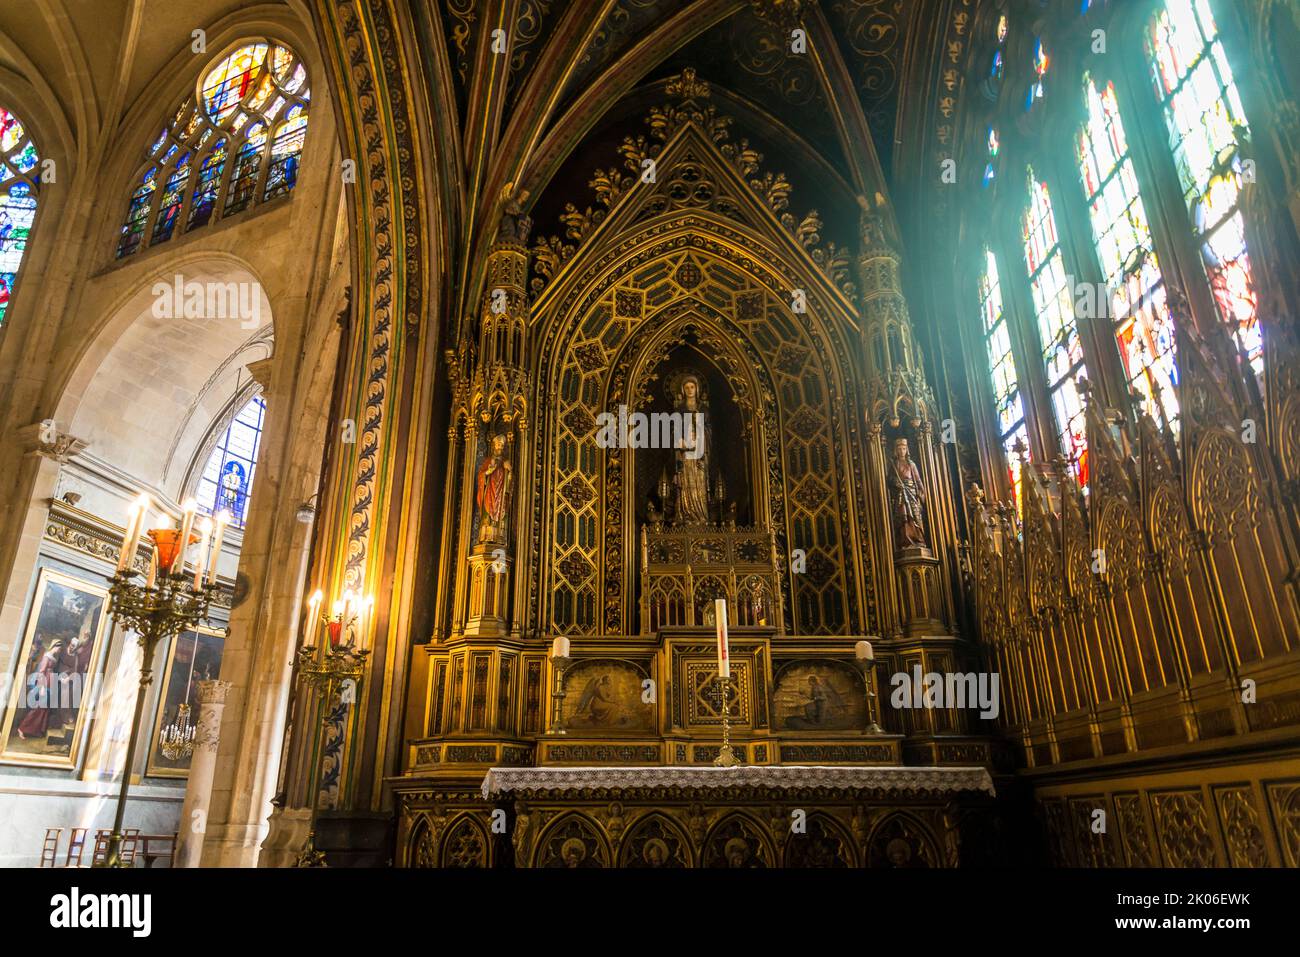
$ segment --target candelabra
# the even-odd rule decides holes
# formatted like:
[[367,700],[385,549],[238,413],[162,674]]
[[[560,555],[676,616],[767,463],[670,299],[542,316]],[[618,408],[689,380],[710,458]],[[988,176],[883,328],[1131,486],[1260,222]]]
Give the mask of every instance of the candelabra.
[[355,595],[349,590],[344,592],[343,598],[333,604],[331,615],[321,615],[322,592],[316,591],[310,598],[304,635],[309,637],[314,629],[320,641],[316,645],[308,638],[298,652],[298,677],[306,691],[314,693],[319,718],[314,723],[310,753],[313,757],[309,782],[311,790],[311,814],[308,837],[296,860],[297,867],[326,867],[325,855],[315,847],[320,787],[318,758],[321,740],[331,717],[331,704],[337,697],[343,705],[357,702],[369,651],[363,645],[365,638],[363,620],[373,600]]
[[[192,500],[186,503],[179,529],[150,529],[147,533],[153,544],[149,571],[143,584],[133,580],[139,573],[132,564],[148,518],[149,499],[143,498],[133,507],[117,569],[111,579],[109,612],[123,628],[136,632],[142,652],[138,689],[113,826],[106,855],[96,866],[125,867],[121,857],[124,816],[147,690],[153,679],[152,665],[157,647],[162,641],[176,637],[207,616],[216,582],[216,567],[221,538],[229,519],[225,512],[218,516],[210,561],[207,546],[214,527],[208,518],[199,524],[200,538],[191,537],[198,506]],[[186,550],[195,541],[200,542],[200,555],[191,574],[184,570]]]
[[178,707],[176,719],[163,728],[160,735],[160,748],[164,756],[169,760],[192,757],[196,730],[189,717],[190,709],[188,703],[182,702]]

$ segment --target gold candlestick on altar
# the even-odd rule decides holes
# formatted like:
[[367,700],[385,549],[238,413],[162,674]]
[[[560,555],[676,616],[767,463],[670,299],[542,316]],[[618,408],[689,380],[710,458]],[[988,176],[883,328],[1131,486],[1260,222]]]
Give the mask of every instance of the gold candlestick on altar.
[[723,728],[723,741],[714,765],[721,767],[733,767],[740,764],[730,745],[729,736],[729,690],[730,682],[729,643],[727,625],[727,604],[725,599],[715,599],[715,620],[717,644],[718,669]]
[[550,657],[554,675],[553,692],[552,724],[549,734],[560,735],[566,734],[563,721],[563,705],[566,694],[564,687],[564,673],[571,659],[569,638],[557,635],[553,642]]
[[868,724],[863,733],[874,734],[880,734],[884,731],[877,722],[875,716],[875,701],[877,696],[874,688],[875,676],[875,663],[873,646],[869,640],[859,640],[855,646],[855,660],[863,676],[866,691]]

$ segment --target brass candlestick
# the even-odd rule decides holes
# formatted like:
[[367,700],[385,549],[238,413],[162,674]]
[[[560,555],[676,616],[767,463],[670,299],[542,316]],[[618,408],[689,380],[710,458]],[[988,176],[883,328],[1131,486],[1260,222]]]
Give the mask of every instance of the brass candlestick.
[[563,721],[563,705],[566,694],[563,681],[564,673],[572,658],[566,656],[558,656],[552,655],[550,659],[555,677],[552,694],[553,702],[553,710],[552,725],[548,733],[556,735],[563,735],[567,733]]
[[[324,631],[326,639],[318,645],[307,643],[298,650],[298,675],[306,689],[315,693],[319,719],[314,723],[311,752],[313,759],[309,784],[311,788],[311,814],[308,837],[295,862],[295,867],[327,867],[325,855],[315,847],[320,788],[319,773],[319,748],[330,717],[329,704],[347,688],[351,686],[351,694],[344,703],[357,702],[369,651],[358,646],[359,620],[369,601],[357,602],[349,593],[345,601],[336,605],[335,614],[318,618],[318,627]],[[312,619],[320,600],[318,592],[311,600],[307,629],[310,634]]]
[[[140,573],[127,566],[111,577],[109,613],[124,627],[136,632],[143,652],[137,695],[112,832],[104,861],[92,864],[98,867],[122,867],[121,850],[125,809],[147,689],[152,682],[152,664],[159,642],[179,635],[207,616],[216,582],[208,578],[195,587],[196,576],[168,571],[143,584],[131,580]],[[181,562],[174,556],[166,562],[168,568]],[[167,547],[174,549],[176,544],[172,541]]]
[[875,715],[875,701],[877,697],[874,686],[875,680],[874,658],[859,658],[855,659],[863,676],[868,708],[868,725],[864,729],[864,733],[871,734],[882,734],[883,730],[876,720]]
[[723,741],[718,754],[713,763],[719,767],[735,767],[741,763],[734,753],[729,741],[729,709],[728,694],[730,683],[730,677],[719,675],[719,685],[721,697],[723,729]]

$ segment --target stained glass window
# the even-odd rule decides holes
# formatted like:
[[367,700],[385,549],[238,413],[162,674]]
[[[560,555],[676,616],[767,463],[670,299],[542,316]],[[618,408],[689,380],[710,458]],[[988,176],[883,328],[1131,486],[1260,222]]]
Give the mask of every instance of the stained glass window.
[[[118,259],[133,253],[143,246],[166,241],[179,230],[190,230],[290,192],[296,183],[299,159],[305,138],[310,98],[305,67],[293,51],[270,40],[246,43],[222,57],[203,74],[198,93],[181,105],[148,150],[137,178],[117,248]],[[226,160],[233,155],[233,168],[226,177]],[[265,189],[258,190],[265,175]]]
[[1000,142],[998,133],[995,127],[990,127],[988,131],[987,147],[988,153],[988,161],[986,165],[982,180],[983,185],[987,187],[996,178],[996,162],[1000,148]]
[[1143,201],[1140,194],[1113,83],[1101,88],[1086,74],[1083,85],[1088,118],[1075,147],[1088,204],[1092,230],[1110,296],[1108,305],[1129,387],[1142,395],[1146,410],[1158,422],[1176,423],[1178,412],[1173,323],[1166,305],[1166,291]]
[[201,510],[211,515],[226,509],[232,516],[232,524],[241,528],[245,524],[248,501],[256,469],[265,412],[265,401],[259,396],[249,401],[222,432],[199,479],[194,496]]
[[266,200],[287,192],[296,184],[299,159],[306,130],[307,114],[303,107],[295,105],[277,131],[271,150],[271,165],[268,172],[265,194]]
[[1185,201],[1192,216],[1206,271],[1221,318],[1230,324],[1257,373],[1262,371],[1262,340],[1256,314],[1255,295],[1239,200],[1243,177],[1238,132],[1248,129],[1244,110],[1207,0],[1165,0],[1162,11],[1151,22],[1147,39],[1157,93],[1161,101]]
[[1026,102],[1026,110],[1032,110],[1036,102],[1044,96],[1044,80],[1050,65],[1050,60],[1040,36],[1035,42],[1032,64],[1034,75],[1031,81]]
[[35,217],[40,183],[39,158],[35,145],[16,116],[0,106],[0,327],[3,326]]
[[1022,236],[1040,342],[1047,375],[1048,391],[1052,404],[1062,451],[1081,485],[1086,485],[1088,476],[1084,405],[1077,387],[1078,378],[1086,376],[1082,346],[1075,318],[1072,283],[1066,273],[1048,186],[1028,171],[1029,205],[1022,218]]
[[1018,444],[1028,447],[1024,409],[1012,349],[1008,323],[1004,314],[1003,301],[996,258],[991,250],[986,248],[984,270],[981,276],[979,291],[985,346],[990,366],[997,416],[999,437],[1007,458],[1009,479],[1018,507],[1020,500],[1020,461],[1014,447]]

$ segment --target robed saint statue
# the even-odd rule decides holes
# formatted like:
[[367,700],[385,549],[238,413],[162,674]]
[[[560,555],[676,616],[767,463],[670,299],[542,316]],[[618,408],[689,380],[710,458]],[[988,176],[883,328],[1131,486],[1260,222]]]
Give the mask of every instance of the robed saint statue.
[[478,465],[476,475],[476,501],[480,516],[478,542],[506,542],[509,505],[512,488],[512,465],[506,452],[507,436],[501,432],[490,436],[488,450]]
[[893,520],[896,548],[903,549],[928,546],[925,530],[923,510],[925,495],[918,468],[910,458],[907,438],[899,437],[893,442],[893,457],[887,468],[887,484]]

